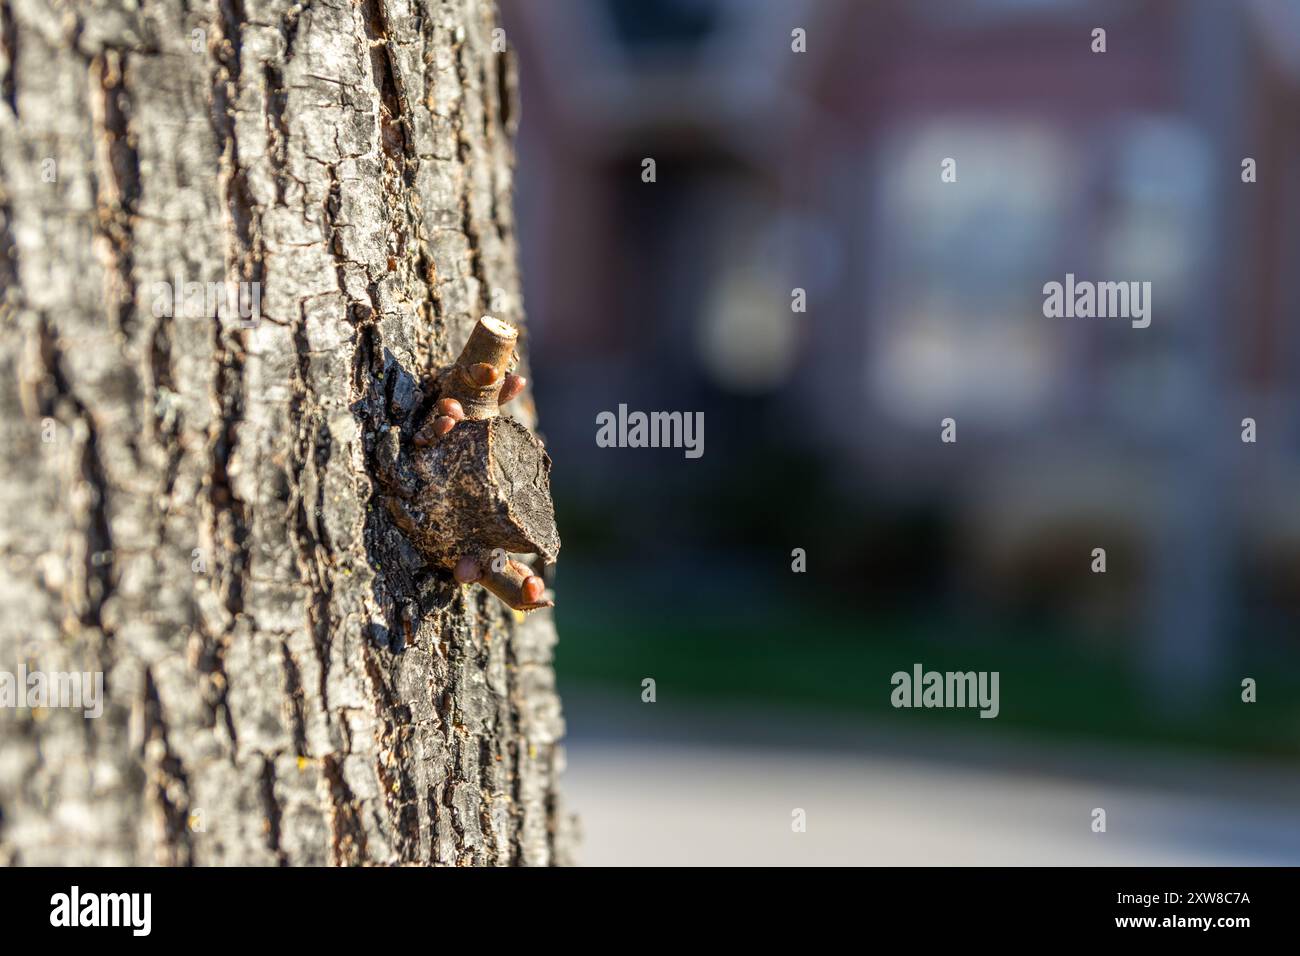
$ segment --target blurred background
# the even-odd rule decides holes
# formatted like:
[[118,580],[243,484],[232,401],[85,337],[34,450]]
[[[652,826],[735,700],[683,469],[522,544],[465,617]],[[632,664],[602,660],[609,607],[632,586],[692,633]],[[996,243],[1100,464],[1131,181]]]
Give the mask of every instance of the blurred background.
[[[506,31],[519,60],[522,114],[516,187],[535,387],[565,545],[557,573],[558,669],[569,725],[568,800],[583,819],[585,863],[1300,863],[1300,279],[1300,3],[1290,0],[845,0],[501,0]],[[1044,319],[1042,286],[1070,272],[1080,279],[1152,282],[1152,326],[1134,330],[1126,319]],[[1000,671],[1001,714],[891,708],[891,673],[925,669]],[[596,415],[619,408],[704,413],[704,453],[596,446]],[[958,442],[940,443],[940,421],[956,419]],[[1107,833],[1090,831],[1094,807],[1107,809]],[[941,161],[956,159],[957,182],[940,183]],[[1107,549],[1107,573],[1091,573],[1095,547]],[[1244,678],[1258,681],[1258,702],[1241,702]],[[792,549],[806,549],[807,573],[792,572]],[[1244,417],[1257,421],[1257,443],[1241,441]],[[1106,29],[1106,53],[1091,52],[1093,28]],[[791,52],[793,29],[806,30],[806,53]],[[807,833],[791,832],[796,808],[807,812]],[[1257,182],[1242,182],[1244,158],[1256,161]],[[656,182],[642,182],[643,159],[656,160]],[[642,702],[644,678],[655,680],[656,702]]]

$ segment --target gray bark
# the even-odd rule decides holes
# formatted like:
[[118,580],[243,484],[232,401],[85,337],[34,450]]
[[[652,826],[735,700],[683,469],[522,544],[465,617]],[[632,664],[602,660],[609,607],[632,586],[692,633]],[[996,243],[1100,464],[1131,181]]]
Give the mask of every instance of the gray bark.
[[[0,0],[0,422],[0,556],[0,670],[104,671],[106,708],[98,720],[69,709],[0,710],[0,861],[22,864],[542,864],[567,862],[573,830],[557,796],[563,727],[550,659],[556,637],[549,610],[523,616],[422,561],[379,503],[378,458],[389,429],[410,419],[421,375],[452,360],[482,312],[522,325],[511,198],[516,93],[510,55],[492,52],[495,11],[486,0]],[[159,308],[158,283],[240,281],[261,283],[261,321]],[[527,394],[510,408],[528,427],[536,424]]]

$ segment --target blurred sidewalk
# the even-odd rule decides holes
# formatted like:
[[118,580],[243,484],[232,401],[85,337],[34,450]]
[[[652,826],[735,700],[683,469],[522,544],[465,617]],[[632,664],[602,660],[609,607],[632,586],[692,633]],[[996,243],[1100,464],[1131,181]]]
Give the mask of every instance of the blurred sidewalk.
[[[824,747],[825,726],[814,718],[755,713],[751,723],[736,715],[691,714],[678,705],[654,718],[648,703],[640,713],[571,695],[565,700],[571,729],[564,787],[569,808],[580,815],[583,838],[578,861],[590,865],[1279,865],[1300,863],[1300,827],[1296,827],[1300,775],[1275,768],[1199,758],[1102,753],[1095,749],[962,741],[952,738],[891,740],[853,734],[837,719],[840,739],[857,736],[860,745],[811,750],[797,739]],[[744,739],[746,726],[770,730],[770,746]],[[1106,809],[1107,833],[1092,833],[1091,810]],[[806,811],[807,832],[792,832],[792,810]],[[643,718],[664,719],[663,735],[648,735]]]

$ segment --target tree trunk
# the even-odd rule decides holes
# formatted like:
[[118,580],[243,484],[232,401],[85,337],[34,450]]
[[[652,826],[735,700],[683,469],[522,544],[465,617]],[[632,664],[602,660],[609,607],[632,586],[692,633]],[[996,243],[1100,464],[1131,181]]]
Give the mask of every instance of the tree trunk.
[[[379,502],[382,448],[416,413],[421,377],[454,358],[481,313],[522,322],[511,197],[516,100],[513,65],[488,0],[0,0],[0,283],[3,287],[0,525],[0,671],[104,672],[103,716],[54,707],[0,709],[0,861],[24,864],[542,864],[567,862],[573,831],[556,795],[563,727],[551,663],[555,632],[549,610],[523,615],[422,561]],[[260,317],[206,291],[245,282],[245,306],[260,293]],[[525,394],[512,413],[533,427],[532,400]]]

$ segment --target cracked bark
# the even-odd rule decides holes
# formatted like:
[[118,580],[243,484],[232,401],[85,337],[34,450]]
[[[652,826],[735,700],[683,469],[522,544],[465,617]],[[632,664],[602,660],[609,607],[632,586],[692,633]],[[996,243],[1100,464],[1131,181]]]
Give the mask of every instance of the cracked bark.
[[[0,861],[24,864],[543,864],[568,862],[574,833],[557,793],[563,727],[551,663],[555,632],[549,611],[518,618],[479,588],[457,588],[447,570],[426,565],[376,500],[381,436],[418,412],[420,376],[451,361],[486,304],[523,329],[511,209],[515,74],[509,57],[490,50],[496,12],[486,0],[141,0],[137,3],[0,0],[0,515],[0,668],[105,672],[105,714],[91,721],[70,710],[0,710]],[[158,309],[159,283],[260,282],[262,319],[250,325],[234,314]],[[526,394],[513,414],[536,426]]]

